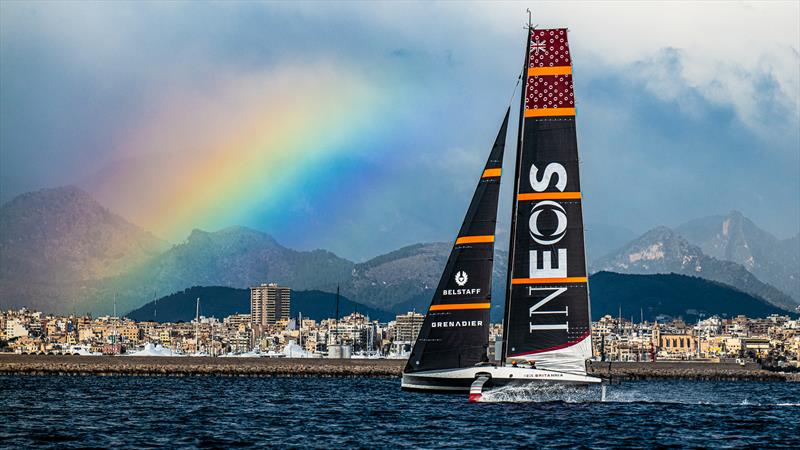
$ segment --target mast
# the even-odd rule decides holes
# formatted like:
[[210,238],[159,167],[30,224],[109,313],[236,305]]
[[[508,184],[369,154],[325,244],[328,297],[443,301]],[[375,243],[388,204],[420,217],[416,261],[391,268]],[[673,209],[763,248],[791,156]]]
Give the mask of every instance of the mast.
[[[516,198],[512,198],[512,216],[509,238],[506,291],[504,309],[504,319],[502,325],[502,340],[500,360],[501,366],[505,364],[506,346],[508,338],[508,325],[509,321],[512,279],[514,259],[514,251],[517,221],[516,222],[518,202]],[[525,93],[527,82],[522,82],[520,89],[520,105],[519,109],[517,142],[515,166],[514,187],[512,192],[516,195],[519,190],[521,163],[522,164],[522,142],[524,127],[524,119]],[[526,43],[523,67],[520,77],[525,78],[526,76],[525,72],[528,64],[528,49],[530,48],[531,26],[530,10],[528,9],[529,18],[527,30],[528,37]]]
[[212,321],[210,321],[210,345],[211,347],[210,356],[217,356],[216,354],[215,337],[215,323]]
[[368,356],[372,354],[374,338],[373,335],[373,329],[372,324],[369,319],[369,316],[367,316],[368,333],[367,340],[367,348],[368,346],[367,354]]
[[118,340],[117,327],[117,323],[116,300],[116,291],[113,295],[113,327],[112,338],[113,336],[112,343],[112,350],[116,355],[117,351],[117,344]]
[[195,353],[199,353],[199,304],[200,300],[199,296],[196,300],[196,308],[195,331]]
[[335,315],[335,319],[334,340],[334,344],[339,344],[338,335],[339,308],[340,294],[340,288],[338,284],[337,285]]

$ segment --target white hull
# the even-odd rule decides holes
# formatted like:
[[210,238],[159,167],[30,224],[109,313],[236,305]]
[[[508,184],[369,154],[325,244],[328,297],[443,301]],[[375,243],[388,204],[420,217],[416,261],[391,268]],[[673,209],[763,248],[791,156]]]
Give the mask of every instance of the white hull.
[[597,384],[601,382],[599,378],[582,375],[529,368],[506,366],[502,367],[486,366],[407,373],[403,373],[401,387],[406,390],[437,392],[469,392],[472,382],[479,376],[484,375],[489,377],[489,381],[484,386],[488,388],[513,384],[520,385],[531,383],[549,383],[583,385]]

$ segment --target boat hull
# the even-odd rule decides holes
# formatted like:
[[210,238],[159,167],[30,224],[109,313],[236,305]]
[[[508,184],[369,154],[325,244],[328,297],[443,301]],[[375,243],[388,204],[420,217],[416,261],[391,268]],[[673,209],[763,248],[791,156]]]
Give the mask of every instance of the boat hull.
[[532,383],[545,383],[579,385],[588,385],[601,383],[601,379],[589,376],[535,369],[509,366],[503,367],[475,367],[407,373],[403,374],[401,384],[402,390],[425,392],[454,393],[469,393],[472,382],[480,375],[487,375],[490,379],[485,383],[486,388],[511,385],[524,385]]

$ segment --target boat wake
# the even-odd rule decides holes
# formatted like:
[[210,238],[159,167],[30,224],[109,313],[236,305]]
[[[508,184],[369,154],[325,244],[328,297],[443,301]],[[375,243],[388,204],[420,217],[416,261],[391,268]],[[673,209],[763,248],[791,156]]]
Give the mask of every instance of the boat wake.
[[635,403],[654,404],[732,406],[763,407],[800,407],[800,403],[790,402],[761,403],[746,399],[731,399],[727,402],[716,399],[671,397],[668,393],[654,392],[648,394],[638,390],[629,390],[619,386],[608,386],[605,400],[602,399],[600,386],[583,387],[578,386],[547,384],[532,384],[526,386],[518,385],[506,386],[485,390],[479,402],[484,403],[545,403],[549,402],[558,403]]
[[574,403],[597,402],[601,402],[601,391],[599,387],[589,387],[549,384],[538,384],[505,386],[492,389],[483,392],[480,402],[499,403],[542,402],[557,402]]

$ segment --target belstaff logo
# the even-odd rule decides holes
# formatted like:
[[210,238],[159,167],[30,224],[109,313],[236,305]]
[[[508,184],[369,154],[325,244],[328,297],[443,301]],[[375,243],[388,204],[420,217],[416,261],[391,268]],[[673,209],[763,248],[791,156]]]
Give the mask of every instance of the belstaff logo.
[[[480,295],[481,291],[481,288],[476,288],[472,288],[444,289],[442,292],[442,296],[473,296]],[[459,287],[464,287],[467,283],[469,278],[467,273],[462,270],[455,273],[454,279],[456,283]]]

